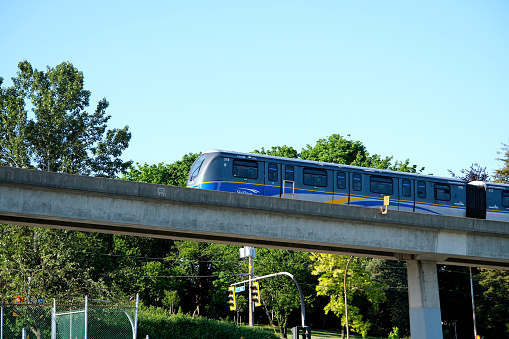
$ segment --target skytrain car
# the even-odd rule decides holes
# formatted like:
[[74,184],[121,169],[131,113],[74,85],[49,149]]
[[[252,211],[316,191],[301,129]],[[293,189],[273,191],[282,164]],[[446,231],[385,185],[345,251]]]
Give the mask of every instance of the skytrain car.
[[485,183],[486,187],[486,219],[491,220],[505,221],[509,221],[509,185],[505,184],[493,183]]
[[187,187],[265,196],[289,198],[321,202],[379,208],[383,205],[384,196],[390,196],[390,209],[442,215],[466,216],[467,206],[467,184],[461,180],[453,178],[444,178],[424,175],[335,164],[246,153],[212,150],[203,153],[193,164],[188,177]]

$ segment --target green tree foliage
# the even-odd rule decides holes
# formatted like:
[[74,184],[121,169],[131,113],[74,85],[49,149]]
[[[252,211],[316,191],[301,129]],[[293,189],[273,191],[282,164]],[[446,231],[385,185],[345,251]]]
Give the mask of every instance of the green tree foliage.
[[[281,272],[287,272],[292,274],[298,281],[305,297],[305,302],[308,307],[307,314],[309,314],[309,307],[314,301],[314,297],[313,286],[317,283],[316,278],[311,275],[311,261],[308,252],[299,252],[295,251],[259,248],[257,251],[257,257],[255,265],[256,275],[261,276]],[[269,279],[264,279],[259,282],[262,300],[264,305],[270,312],[272,316],[271,323],[275,323],[280,327],[281,338],[286,338],[289,318],[293,314],[298,313],[299,322],[294,325],[300,325],[300,311],[301,305],[298,290],[291,278],[284,275]]]
[[482,297],[476,296],[478,333],[482,333],[487,338],[509,338],[509,320],[506,315],[509,314],[509,272],[500,270],[480,269],[478,276],[477,274],[478,283],[482,290]]
[[[121,129],[106,129],[110,116],[106,115],[107,102],[104,98],[98,103],[95,112],[87,113],[91,92],[84,89],[84,74],[68,62],[64,62],[53,68],[48,67],[46,71],[35,70],[28,61],[23,61],[18,64],[18,74],[12,78],[13,86],[0,90],[0,165],[39,169],[49,171],[112,177],[125,171],[131,165],[130,161],[125,162],[120,159],[121,154],[128,146],[131,136],[127,126]],[[28,115],[27,105],[32,109]]]
[[496,182],[505,183],[509,183],[509,144],[503,144],[502,150],[498,153],[502,155],[502,157],[497,159],[498,160],[503,162],[503,167],[499,169],[494,172],[494,181]]
[[384,287],[385,300],[381,302],[378,309],[368,308],[364,310],[367,318],[369,318],[372,324],[370,335],[383,337],[392,330],[397,327],[399,335],[405,337],[410,335],[409,330],[409,312],[406,263],[400,261],[380,259],[369,259],[366,268],[369,273],[371,279]]
[[[350,328],[365,337],[371,326],[371,322],[363,317],[359,304],[367,301],[375,311],[381,303],[386,299],[382,289],[383,285],[373,280],[366,267],[371,260],[364,258],[356,258],[355,262],[351,263],[346,271],[348,311],[348,317]],[[318,275],[319,284],[316,289],[318,295],[330,296],[330,300],[324,309],[326,313],[330,311],[341,318],[342,326],[346,324],[344,292],[343,286],[346,266],[349,256],[321,254],[317,253],[310,256],[314,262],[312,274]]]
[[284,145],[285,146],[274,146],[269,150],[265,150],[262,146],[261,150],[255,150],[253,153],[273,156],[291,158],[300,158],[300,154],[293,147]]
[[47,299],[51,297],[62,298],[72,298],[76,296],[88,295],[94,298],[110,298],[103,289],[104,285],[100,279],[94,279],[93,268],[86,254],[87,249],[94,246],[93,237],[89,237],[86,233],[66,231],[11,225],[1,225],[2,239],[0,243],[0,273],[2,277],[3,285],[0,291],[3,300],[11,300],[12,295],[21,294],[28,300]]
[[349,140],[338,134],[334,134],[325,139],[319,139],[313,147],[308,144],[301,154],[301,159],[309,160],[333,163],[349,165],[365,167],[383,169],[416,173],[424,171],[424,167],[417,169],[417,165],[410,165],[408,158],[405,162],[397,161],[392,165],[393,156],[382,158],[379,154],[370,155],[365,146],[359,141],[355,141]]
[[[128,146],[131,136],[127,126],[121,129],[107,129],[107,123],[111,117],[105,114],[108,103],[105,98],[99,102],[93,114],[85,111],[89,105],[90,91],[84,89],[84,75],[67,61],[45,71],[35,70],[28,61],[18,63],[18,72],[12,79],[13,85],[7,88],[0,88],[0,165],[59,172],[110,177],[125,171],[131,164],[120,159],[121,154]],[[24,295],[26,301],[41,299],[82,297],[88,295],[93,298],[112,299],[106,284],[107,278],[104,274],[102,258],[93,255],[97,248],[105,249],[108,237],[96,234],[8,225],[0,225],[1,240],[0,245],[0,271],[3,283],[0,293],[4,300],[11,300],[13,294]],[[37,337],[40,333],[40,329],[33,327],[32,331]],[[0,78],[1,87],[4,78]]]
[[144,182],[185,187],[190,169],[195,160],[198,158],[201,153],[190,153],[183,156],[183,158],[171,164],[160,163],[156,165],[149,165],[145,163],[144,165],[136,164],[136,166],[131,166],[123,177],[122,179],[126,180]]

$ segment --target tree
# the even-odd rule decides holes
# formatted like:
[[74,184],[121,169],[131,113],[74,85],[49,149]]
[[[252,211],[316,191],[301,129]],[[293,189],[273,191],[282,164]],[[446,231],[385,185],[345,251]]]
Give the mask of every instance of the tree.
[[[316,283],[316,278],[312,276],[310,271],[311,265],[310,254],[307,252],[261,248],[257,250],[257,255],[255,263],[255,271],[257,276],[261,276],[281,272],[289,272],[296,278],[300,285],[307,305],[311,305],[314,300],[313,294],[313,287]],[[297,323],[300,327],[300,297],[297,289],[293,281],[288,276],[279,276],[269,279],[264,279],[260,281],[260,288],[263,304],[272,316],[271,323],[274,321],[279,325],[281,338],[286,338],[289,319],[293,315],[298,311]]]
[[477,278],[482,291],[482,297],[476,296],[476,302],[478,318],[477,323],[479,327],[478,332],[486,336],[486,338],[507,338],[509,334],[509,321],[506,315],[509,313],[509,271],[486,269],[480,269]]
[[379,304],[378,311],[368,307],[364,312],[372,324],[370,335],[385,337],[388,333],[392,331],[396,332],[395,327],[400,336],[405,337],[410,335],[409,328],[410,324],[407,283],[407,276],[406,263],[402,261],[379,259],[375,258],[368,261],[366,267],[371,279],[384,287],[385,300]]
[[136,166],[131,166],[121,179],[126,180],[161,184],[185,187],[187,182],[187,178],[191,167],[195,160],[199,157],[201,153],[190,153],[183,156],[183,158],[171,164],[166,164],[162,163],[149,165],[146,162],[143,166],[136,162]]
[[314,147],[312,147],[308,144],[301,154],[302,159],[333,163],[375,168],[386,169],[390,166],[391,157],[386,157],[382,160],[379,155],[370,156],[365,146],[359,141],[354,141],[348,140],[338,134],[334,134],[325,139],[319,139]]
[[[113,177],[118,173],[125,172],[132,162],[120,160],[121,153],[128,147],[131,136],[127,126],[121,129],[117,128],[106,130],[110,116],[106,115],[107,101],[103,98],[98,104],[94,113],[89,113],[85,110],[89,105],[91,92],[84,89],[84,74],[68,62],[64,62],[53,68],[47,67],[46,72],[34,69],[28,61],[23,61],[18,64],[17,76],[12,78],[13,86],[0,90],[0,165],[39,169],[47,171]],[[33,118],[29,118],[25,103],[30,103]]]
[[[121,153],[128,147],[131,136],[127,126],[121,129],[106,129],[110,117],[105,114],[108,103],[105,98],[99,102],[94,113],[90,114],[85,110],[89,105],[90,91],[84,89],[84,75],[67,61],[45,71],[35,70],[27,60],[18,64],[18,74],[12,78],[13,85],[7,88],[0,88],[0,165],[68,173],[113,177],[118,173],[123,173],[132,162],[120,160]],[[27,300],[45,299],[63,297],[69,298],[86,295],[93,297],[108,298],[112,297],[104,283],[104,277],[98,274],[89,255],[94,248],[100,247],[104,237],[96,234],[8,225],[0,225],[1,240],[0,245],[0,270],[4,283],[0,292],[4,300],[15,294],[23,294]],[[38,338],[41,334],[40,328],[34,325],[30,328]],[[4,78],[0,78],[1,87]]]
[[489,176],[486,172],[486,167],[481,167],[477,164],[472,164],[470,168],[468,169],[462,169],[461,171],[462,175],[457,175],[449,169],[448,171],[453,177],[458,178],[466,182],[479,181],[487,181],[489,180]]
[[497,170],[495,170],[494,175],[494,181],[496,182],[505,183],[509,183],[509,144],[501,144],[503,145],[502,150],[497,153],[503,155],[502,157],[497,159],[498,160],[503,162],[503,167]]
[[[386,299],[382,289],[383,285],[372,280],[370,274],[367,269],[370,260],[365,258],[356,258],[355,263],[350,264],[346,273],[348,312],[348,317],[350,326],[354,331],[366,336],[371,324],[370,320],[365,320],[358,305],[367,301],[376,312],[378,305]],[[312,260],[314,261],[312,274],[320,276],[318,277],[319,284],[316,289],[318,295],[330,296],[330,300],[324,309],[326,313],[330,311],[340,318],[343,327],[346,323],[345,303],[343,281],[347,264],[349,257],[341,255],[333,255],[316,253],[311,255]]]
[[262,146],[261,150],[255,150],[253,153],[266,155],[282,157],[291,158],[300,158],[300,154],[293,147],[284,145],[285,146],[274,146],[269,150],[265,150]]
[[420,173],[424,171],[424,167],[417,169],[417,165],[409,165],[409,158],[405,162],[397,161],[392,165],[393,156],[382,158],[378,153],[371,156],[362,142],[349,140],[338,134],[333,134],[325,139],[319,139],[313,147],[308,144],[305,149],[301,151],[301,159],[341,164],[373,168],[416,173]]

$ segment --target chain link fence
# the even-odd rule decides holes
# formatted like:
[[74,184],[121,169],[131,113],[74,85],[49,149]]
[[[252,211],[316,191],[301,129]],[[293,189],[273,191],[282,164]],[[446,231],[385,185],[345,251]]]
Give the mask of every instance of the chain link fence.
[[87,297],[80,303],[59,303],[55,301],[51,304],[0,304],[0,339],[102,339],[106,338],[135,339],[137,330],[138,298],[135,306],[114,306],[95,303],[89,303]]

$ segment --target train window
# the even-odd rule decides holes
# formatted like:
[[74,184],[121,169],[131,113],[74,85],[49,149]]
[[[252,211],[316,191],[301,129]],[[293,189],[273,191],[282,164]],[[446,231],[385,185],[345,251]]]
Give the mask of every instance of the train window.
[[207,154],[203,154],[205,155],[202,155],[195,161],[191,170],[191,174],[189,178],[190,181],[193,181],[198,175],[201,168],[201,166],[203,163],[203,162],[207,156]]
[[258,177],[258,164],[256,161],[246,160],[240,160],[236,159],[233,163],[233,176],[235,177],[251,179],[257,179]]
[[268,180],[273,182],[278,181],[278,165],[273,163],[272,163],[268,165]]
[[353,190],[357,191],[361,191],[362,189],[362,183],[361,174],[353,174],[352,178],[353,180],[353,184],[352,186]]
[[417,194],[419,198],[426,198],[426,183],[422,181],[418,181],[417,186]]
[[344,172],[337,172],[337,188],[340,189],[345,189],[346,187],[346,173]]
[[503,191],[502,194],[502,205],[507,208],[509,208],[509,191]]
[[377,193],[381,194],[392,195],[393,193],[393,181],[391,178],[375,176],[371,176],[370,181],[370,191],[373,193]]
[[446,201],[450,201],[451,199],[451,190],[449,185],[441,184],[435,184],[435,196],[436,200]]
[[294,167],[292,166],[285,166],[285,180],[294,181]]
[[405,197],[410,197],[411,195],[411,181],[406,179],[403,179],[402,182],[402,195]]
[[303,181],[304,185],[312,186],[325,187],[327,186],[327,172],[328,171],[324,170],[309,168],[304,168],[303,171]]

